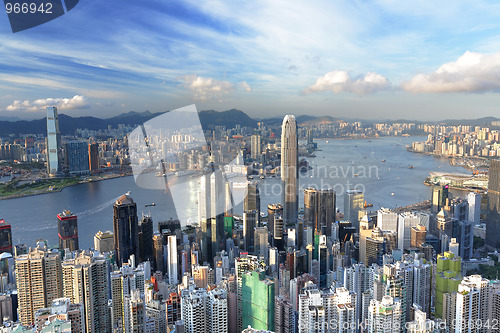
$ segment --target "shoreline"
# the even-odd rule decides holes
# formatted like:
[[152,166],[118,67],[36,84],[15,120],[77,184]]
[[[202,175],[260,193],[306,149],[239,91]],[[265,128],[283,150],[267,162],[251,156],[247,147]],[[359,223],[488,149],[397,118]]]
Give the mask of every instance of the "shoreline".
[[5,200],[16,199],[20,198],[40,195],[60,192],[64,189],[68,187],[79,185],[107,180],[113,179],[130,176],[132,175],[131,171],[130,173],[120,174],[113,174],[105,177],[89,180],[81,180],[77,182],[70,184],[65,185],[59,188],[50,190],[50,187],[35,193],[24,193],[16,194],[5,196],[0,196],[0,200]]

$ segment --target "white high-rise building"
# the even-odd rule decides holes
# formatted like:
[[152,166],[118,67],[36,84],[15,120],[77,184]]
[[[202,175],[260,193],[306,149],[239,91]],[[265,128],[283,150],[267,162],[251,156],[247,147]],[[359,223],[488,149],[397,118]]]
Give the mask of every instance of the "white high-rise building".
[[[294,225],[297,223],[298,215],[298,177],[299,173],[298,166],[298,145],[297,126],[295,118],[293,115],[286,115],[283,120],[281,138],[281,167],[282,193],[283,215],[283,221],[286,226]],[[302,239],[299,234],[298,240],[301,241]]]
[[479,275],[474,275],[470,276],[464,277],[458,288],[456,299],[456,322],[455,333],[470,332],[487,332],[487,327],[475,327],[474,324],[480,323],[486,323],[488,319],[488,315],[492,293],[489,280],[483,278]]
[[418,305],[422,310],[425,314],[430,314],[431,292],[431,287],[432,265],[427,263],[422,259],[416,259],[413,264],[413,303]]
[[427,313],[420,309],[416,309],[414,315],[414,321],[407,323],[407,333],[432,333],[436,332],[436,328],[437,326],[435,322],[427,317]]
[[47,170],[51,177],[56,176],[60,171],[61,160],[60,149],[61,145],[60,140],[60,136],[58,118],[57,107],[46,107],[47,115],[47,133],[46,148]]
[[413,213],[406,212],[399,215],[398,220],[398,249],[402,250],[411,248],[411,228],[419,225],[420,221],[420,217]]
[[368,333],[387,333],[402,332],[405,327],[401,327],[402,307],[400,302],[395,300],[390,296],[384,296],[381,301],[371,300],[368,315]]
[[364,293],[368,291],[372,288],[374,280],[374,273],[372,267],[366,267],[360,263],[344,269],[344,287],[348,290],[356,294],[356,312],[359,322],[367,318],[362,318],[363,313],[367,313],[368,303],[364,302],[362,297]]
[[467,220],[473,222],[474,226],[480,223],[481,198],[481,193],[471,192],[467,194],[468,209],[467,216]]
[[257,160],[260,156],[262,151],[261,146],[261,136],[257,134],[255,134],[251,136],[251,155],[252,159]]
[[215,289],[208,292],[204,289],[196,289],[190,289],[181,290],[181,316],[186,333],[217,332],[228,333],[228,311],[227,294],[225,290],[221,289]]
[[389,209],[385,208],[381,208],[377,213],[377,226],[383,231],[390,231],[397,232],[398,230],[398,214],[395,212]]
[[176,236],[172,235],[168,237],[168,273],[169,283],[173,285],[177,285],[178,283],[178,267],[177,244]]

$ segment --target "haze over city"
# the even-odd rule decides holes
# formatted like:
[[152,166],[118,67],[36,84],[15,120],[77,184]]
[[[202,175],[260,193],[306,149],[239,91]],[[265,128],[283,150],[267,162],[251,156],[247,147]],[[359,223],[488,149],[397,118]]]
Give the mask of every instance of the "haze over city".
[[66,15],[36,28],[13,34],[9,28],[7,15],[0,16],[0,117],[43,118],[45,106],[57,106],[61,112],[74,116],[90,115],[106,118],[131,110],[159,112],[195,103],[199,110],[209,109],[222,110],[238,108],[255,118],[283,115],[287,113],[370,119],[396,119],[437,120],[451,118],[473,118],[498,115],[497,94],[500,87],[500,60],[498,31],[500,6],[493,2],[446,1],[437,5],[430,1],[416,3],[348,1],[337,2],[259,1],[244,3],[217,1],[157,1],[139,2],[98,1],[82,3]]

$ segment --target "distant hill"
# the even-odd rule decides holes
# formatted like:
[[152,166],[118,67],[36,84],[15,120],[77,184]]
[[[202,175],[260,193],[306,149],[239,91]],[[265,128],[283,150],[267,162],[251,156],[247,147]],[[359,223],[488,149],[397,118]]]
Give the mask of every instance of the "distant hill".
[[[59,126],[62,135],[71,135],[75,133],[76,129],[83,128],[93,130],[98,130],[107,129],[109,125],[115,128],[120,124],[133,126],[141,124],[163,113],[152,113],[148,111],[140,113],[132,111],[110,118],[104,119],[93,117],[74,117],[63,114],[59,114]],[[212,129],[217,125],[224,126],[227,128],[234,128],[236,124],[249,127],[256,127],[257,121],[251,118],[242,111],[234,109],[226,111],[219,112],[211,110],[199,112],[200,121],[204,129]],[[46,135],[46,118],[28,121],[24,120],[16,121],[0,121],[0,131],[1,135],[36,134]]]
[[451,126],[465,125],[476,126],[490,126],[493,121],[500,121],[500,118],[490,117],[482,117],[484,118],[472,119],[449,119],[437,122],[439,124],[443,124]]

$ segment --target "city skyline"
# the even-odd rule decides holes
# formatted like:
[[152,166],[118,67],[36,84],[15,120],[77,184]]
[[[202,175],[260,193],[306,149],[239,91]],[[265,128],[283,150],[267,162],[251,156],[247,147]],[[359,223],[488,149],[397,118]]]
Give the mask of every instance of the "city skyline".
[[111,116],[132,110],[158,112],[194,103],[201,109],[225,110],[235,107],[246,111],[254,118],[291,113],[379,119],[413,118],[433,120],[457,117],[465,118],[496,115],[496,99],[499,88],[500,48],[497,35],[499,6],[493,3],[446,2],[437,8],[432,2],[396,4],[388,1],[331,3],[324,1],[306,4],[298,2],[255,2],[243,5],[214,1],[207,4],[187,0],[170,2],[119,3],[120,11],[115,11],[116,2],[80,4],[65,16],[33,29],[12,35],[6,15],[0,16],[0,70],[0,117],[40,117],[44,106],[55,105],[63,112],[75,116]]

